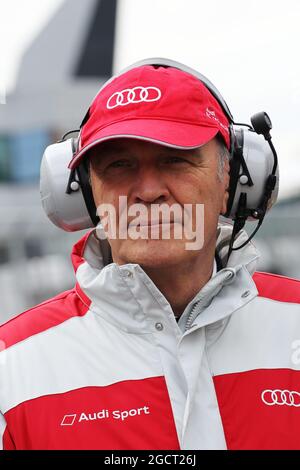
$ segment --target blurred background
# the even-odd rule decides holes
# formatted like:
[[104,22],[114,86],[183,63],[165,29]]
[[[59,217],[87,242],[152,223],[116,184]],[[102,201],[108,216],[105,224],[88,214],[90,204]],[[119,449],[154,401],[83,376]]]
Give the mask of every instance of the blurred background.
[[219,89],[226,100],[237,122],[250,122],[250,115],[263,110],[268,112],[273,122],[273,141],[279,154],[280,178],[279,202],[267,217],[254,242],[262,253],[259,269],[300,278],[300,145],[299,141],[300,73],[299,49],[300,43],[300,2],[296,0],[282,2],[251,0],[242,3],[238,0],[219,1],[215,0],[55,0],[0,0],[1,13],[0,48],[0,323],[34,305],[72,286],[75,281],[69,255],[73,244],[83,233],[65,233],[50,223],[42,211],[39,193],[39,174],[41,157],[46,146],[56,141],[68,130],[78,128],[90,102],[104,81],[113,73],[140,59],[157,56],[175,59],[195,68],[209,78]]

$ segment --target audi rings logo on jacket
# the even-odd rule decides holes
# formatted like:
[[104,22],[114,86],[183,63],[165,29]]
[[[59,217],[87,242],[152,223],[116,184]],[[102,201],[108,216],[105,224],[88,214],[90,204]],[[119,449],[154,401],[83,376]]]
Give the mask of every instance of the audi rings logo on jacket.
[[296,391],[282,390],[277,389],[273,390],[267,389],[262,392],[261,396],[262,400],[265,404],[269,406],[278,405],[283,405],[296,407],[300,407],[300,393]]
[[144,102],[152,102],[157,101],[161,98],[162,94],[160,90],[156,87],[151,86],[147,87],[138,86],[131,89],[125,89],[119,92],[115,92],[107,101],[107,109],[111,109],[115,108],[119,106],[126,106],[130,104],[134,104]]

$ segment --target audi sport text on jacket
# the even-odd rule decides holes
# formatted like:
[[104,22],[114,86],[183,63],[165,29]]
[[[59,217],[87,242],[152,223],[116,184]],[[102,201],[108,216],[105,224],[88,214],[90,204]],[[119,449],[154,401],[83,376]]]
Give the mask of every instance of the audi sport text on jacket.
[[[139,265],[130,264],[119,266],[114,263],[105,265],[103,252],[93,230],[74,246],[73,259],[77,280],[76,287],[20,315],[0,327],[0,446],[7,449],[300,449],[300,281],[263,273],[254,273],[257,254],[252,244],[231,255],[228,265],[213,276],[187,307],[178,323],[168,302]],[[219,256],[224,256],[230,228],[222,225],[218,231],[218,245],[223,247]]]

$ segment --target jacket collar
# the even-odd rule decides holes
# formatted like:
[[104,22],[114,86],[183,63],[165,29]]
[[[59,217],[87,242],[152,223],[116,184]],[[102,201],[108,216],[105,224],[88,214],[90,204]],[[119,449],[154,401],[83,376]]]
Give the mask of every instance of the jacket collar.
[[[164,296],[140,266],[136,264],[128,264],[120,266],[111,261],[109,245],[106,240],[99,241],[96,237],[95,228],[84,236],[74,247],[72,254],[72,259],[79,289],[91,302],[90,309],[125,331],[135,332],[141,334],[149,333],[158,322],[167,321],[178,337],[184,332],[186,321],[193,309],[195,318],[194,327],[208,325],[228,316],[258,294],[252,278],[259,255],[253,244],[249,243],[241,250],[232,252],[226,266],[211,279],[187,306],[178,325],[175,320],[171,306]],[[228,249],[228,245],[231,234],[232,225],[223,224],[218,226],[217,241],[217,250],[224,266]],[[247,239],[247,234],[242,231],[235,244],[240,245]],[[227,275],[230,271],[231,275],[229,281]]]

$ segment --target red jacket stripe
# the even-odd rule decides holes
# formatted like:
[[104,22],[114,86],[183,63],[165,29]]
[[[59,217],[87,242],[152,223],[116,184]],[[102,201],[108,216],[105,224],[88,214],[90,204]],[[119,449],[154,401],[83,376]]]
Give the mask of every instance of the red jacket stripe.
[[13,442],[19,450],[69,449],[77,450],[110,449],[180,449],[169,397],[164,377],[160,376],[138,380],[129,380],[102,387],[87,387],[70,391],[65,393],[48,395],[24,402],[4,414],[9,428],[12,429],[12,441],[6,440],[6,448],[12,448]]
[[264,449],[269,450],[300,449],[300,434],[297,430],[300,426],[300,400],[299,389],[300,371],[295,369],[259,369],[215,376],[214,381],[228,449],[235,450],[251,450]]
[[0,328],[0,340],[1,350],[6,349],[34,335],[56,326],[75,316],[82,316],[86,314],[89,308],[90,302],[84,295],[85,304],[74,290],[65,292],[21,314],[4,324]]
[[300,281],[295,279],[289,278],[282,276],[268,273],[256,272],[253,277],[255,283],[258,290],[259,296],[283,302],[294,303],[300,303]]

